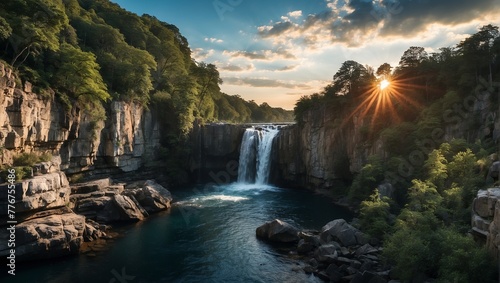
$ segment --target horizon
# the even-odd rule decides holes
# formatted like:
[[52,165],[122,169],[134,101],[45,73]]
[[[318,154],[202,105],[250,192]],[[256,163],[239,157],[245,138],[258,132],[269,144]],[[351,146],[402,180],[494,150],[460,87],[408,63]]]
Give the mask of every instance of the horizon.
[[319,92],[329,83],[344,61],[353,60],[376,69],[385,62],[396,67],[405,50],[412,46],[422,46],[430,53],[436,52],[442,47],[451,47],[477,31],[483,25],[491,24],[499,26],[500,19],[500,1],[492,0],[466,1],[467,0],[431,2],[427,0],[377,1],[369,2],[361,0],[324,0],[290,2],[279,0],[270,5],[263,1],[221,0],[199,2],[193,0],[173,3],[156,0],[141,2],[130,0],[111,0],[123,8],[139,15],[148,14],[177,27],[188,41],[195,61],[216,64],[222,80],[221,91],[230,95],[238,95],[247,100],[253,100],[259,104],[266,102],[271,106],[292,110],[297,100],[302,96]]

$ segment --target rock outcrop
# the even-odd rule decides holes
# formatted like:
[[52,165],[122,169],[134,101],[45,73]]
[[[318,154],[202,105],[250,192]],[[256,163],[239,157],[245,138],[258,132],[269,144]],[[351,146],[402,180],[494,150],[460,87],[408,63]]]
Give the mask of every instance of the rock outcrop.
[[[307,274],[312,274],[326,282],[387,282],[391,279],[391,267],[384,264],[381,254],[382,248],[377,246],[372,246],[366,242],[367,237],[343,219],[336,219],[326,224],[321,231],[310,230],[297,232],[297,228],[294,228],[292,234],[298,236],[299,242],[295,245],[289,246],[288,253],[294,260],[298,260],[297,265]],[[288,230],[289,225],[282,221],[274,220],[263,225],[257,228],[257,233],[263,233],[266,237],[272,222],[279,230]],[[352,236],[352,240],[346,237]],[[279,249],[283,249],[282,245]]]
[[[67,179],[64,173],[60,172],[55,172],[20,181],[16,185],[16,193],[15,197],[16,201],[15,208],[16,213],[28,212],[64,206],[69,202],[70,194],[70,187]],[[7,207],[8,202],[7,195],[7,184],[0,185],[0,207]],[[0,215],[7,215],[7,210],[1,209]]]
[[497,259],[500,245],[500,188],[491,188],[486,190],[479,190],[476,197],[473,202],[472,209],[472,216],[471,223],[474,234],[486,240],[486,245],[488,249]]
[[[35,260],[59,257],[78,253],[81,243],[83,243],[83,236],[85,228],[85,217],[74,213],[68,209],[56,209],[49,210],[39,216],[35,215],[15,226],[16,244],[15,250],[17,259],[21,261],[24,260]],[[7,245],[8,241],[9,233],[8,229],[1,229],[0,234],[0,256],[4,257],[8,254],[10,249]]]
[[0,63],[0,148],[6,148],[0,156],[1,164],[11,163],[13,155],[18,152],[49,151],[60,157],[61,169],[66,173],[74,173],[92,171],[107,173],[114,172],[128,172],[138,169],[145,162],[153,159],[154,153],[159,146],[160,135],[158,125],[153,113],[138,104],[123,102],[112,102],[107,112],[107,118],[105,122],[96,122],[84,111],[74,108],[70,112],[54,98],[56,94],[48,93],[43,96],[33,92],[30,82],[25,82],[24,86],[16,84],[16,78],[12,71]]
[[[15,248],[17,261],[35,260],[59,257],[78,253],[82,243],[94,241],[103,237],[107,237],[107,226],[102,224],[121,222],[134,222],[143,220],[152,213],[168,209],[172,199],[169,191],[154,181],[150,180],[141,182],[137,188],[125,190],[124,184],[113,184],[111,179],[107,178],[77,185],[71,188],[64,173],[59,171],[57,167],[39,164],[34,167],[46,168],[40,171],[39,175],[16,183],[15,198],[15,219],[18,224],[2,226],[0,230],[0,256],[8,255],[12,247],[8,246],[11,229],[15,232],[16,237]],[[0,185],[0,206],[7,207],[8,201],[8,184]],[[0,213],[0,217],[5,219],[8,211],[4,208]],[[40,174],[46,170],[47,174]],[[53,170],[57,172],[48,172]]]
[[307,112],[300,124],[284,127],[274,140],[273,151],[272,182],[279,185],[289,187],[304,187],[312,189],[333,187],[340,181],[352,178],[352,173],[359,172],[369,156],[375,154],[384,155],[381,141],[376,141],[367,145],[361,129],[369,122],[355,116],[342,122],[342,113],[332,113],[324,109],[312,112]]

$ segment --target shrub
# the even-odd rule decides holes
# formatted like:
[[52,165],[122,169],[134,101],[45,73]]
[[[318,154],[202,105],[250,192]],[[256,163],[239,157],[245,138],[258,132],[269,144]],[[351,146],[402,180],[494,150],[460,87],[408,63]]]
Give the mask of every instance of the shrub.
[[381,198],[379,193],[377,189],[376,189],[369,199],[362,202],[360,210],[360,224],[362,229],[371,236],[380,239],[390,230],[389,218],[390,214],[389,212],[390,206],[386,198]]
[[50,153],[46,153],[38,154],[33,152],[29,153],[24,152],[18,155],[13,158],[13,165],[16,166],[32,166],[37,163],[50,161],[52,159],[52,155]]

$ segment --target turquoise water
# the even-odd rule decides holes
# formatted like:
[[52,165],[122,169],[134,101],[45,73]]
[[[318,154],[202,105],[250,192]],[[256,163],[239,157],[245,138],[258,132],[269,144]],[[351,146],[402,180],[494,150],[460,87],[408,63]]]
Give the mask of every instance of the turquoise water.
[[317,278],[293,270],[298,268],[296,263],[268,244],[255,238],[255,229],[265,222],[278,218],[304,229],[319,229],[328,222],[337,218],[348,218],[350,213],[334,206],[328,198],[305,191],[290,190],[261,185],[245,185],[233,184],[225,186],[209,188],[196,188],[171,192],[177,201],[170,212],[152,217],[146,221],[126,228],[124,236],[112,243],[109,250],[94,257],[81,255],[60,260],[40,262],[26,266],[18,266],[16,277],[0,277],[0,282],[113,282],[117,283],[132,282],[320,282]]

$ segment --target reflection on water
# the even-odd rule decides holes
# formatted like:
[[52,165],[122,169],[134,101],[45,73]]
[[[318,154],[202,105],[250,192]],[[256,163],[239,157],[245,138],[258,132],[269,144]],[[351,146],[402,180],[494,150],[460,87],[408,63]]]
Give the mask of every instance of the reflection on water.
[[232,184],[215,187],[207,192],[200,192],[201,188],[172,192],[177,201],[169,213],[151,217],[137,226],[132,226],[125,230],[125,236],[112,243],[108,251],[93,257],[83,255],[57,260],[47,261],[18,267],[17,274],[14,279],[0,277],[1,282],[197,282],[320,282],[317,278],[297,271],[297,264],[265,243],[255,238],[255,229],[265,222],[277,218],[284,220],[304,229],[318,229],[332,219],[349,217],[348,213],[336,207],[326,198],[303,191],[281,189],[265,185],[250,185]]

